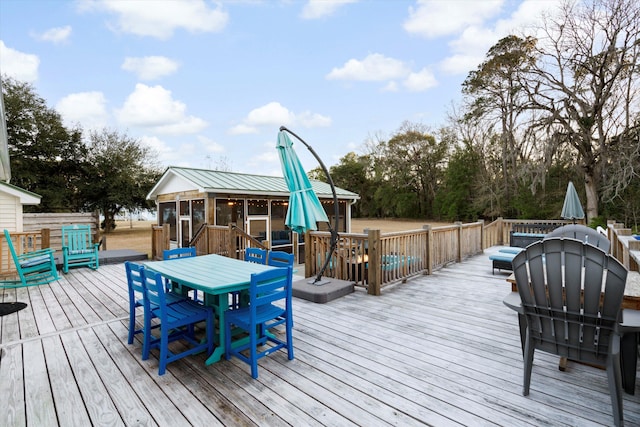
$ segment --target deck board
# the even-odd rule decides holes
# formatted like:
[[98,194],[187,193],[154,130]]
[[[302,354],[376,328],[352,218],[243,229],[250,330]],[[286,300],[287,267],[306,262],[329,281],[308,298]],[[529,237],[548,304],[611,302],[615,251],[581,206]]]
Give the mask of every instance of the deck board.
[[[502,298],[511,290],[504,273],[492,274],[489,252],[406,282],[385,288],[379,297],[367,295],[362,289],[324,305],[294,298],[294,361],[288,361],[285,352],[278,352],[260,361],[260,379],[253,380],[246,365],[235,359],[204,366],[205,355],[195,355],[169,365],[165,376],[158,376],[156,353],[142,362],[140,339],[127,345],[128,297],[123,264],[102,265],[98,271],[77,267],[47,286],[0,290],[0,301],[24,301],[30,305],[18,313],[0,318],[0,425],[23,426],[54,425],[66,426],[105,425],[317,426],[427,425],[442,426],[479,425],[530,426],[610,426],[612,417],[605,370],[569,362],[567,372],[558,371],[558,358],[536,352],[529,397],[521,396],[523,368],[516,314],[502,304]],[[640,389],[636,395],[624,395],[624,414],[626,425],[640,425]]]

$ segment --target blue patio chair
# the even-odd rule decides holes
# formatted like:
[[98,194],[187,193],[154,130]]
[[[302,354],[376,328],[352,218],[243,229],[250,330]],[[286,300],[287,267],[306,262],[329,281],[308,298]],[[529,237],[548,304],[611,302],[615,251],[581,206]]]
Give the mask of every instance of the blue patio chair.
[[82,225],[76,224],[61,227],[61,232],[63,260],[63,273],[68,273],[70,267],[86,266],[94,270],[99,269],[99,252],[98,254],[99,243],[93,243],[90,225]]
[[[144,329],[149,332],[148,337],[143,343],[142,360],[147,360],[152,349],[159,349],[159,362],[158,375],[164,375],[167,364],[187,356],[206,351],[207,356],[213,352],[214,342],[214,316],[212,307],[203,306],[190,300],[169,303],[162,276],[143,268],[141,274],[143,285]],[[206,338],[202,340],[195,337],[195,325],[201,322],[205,322],[206,332]],[[152,336],[151,318],[156,318],[159,322],[160,337]],[[175,340],[182,340],[187,342],[186,349],[182,346],[173,348],[181,351],[172,351],[168,345]]]
[[591,244],[571,238],[549,238],[532,244],[514,257],[512,265],[526,323],[524,338],[524,376],[523,395],[527,396],[529,392],[534,354],[536,350],[561,356],[571,360],[606,367],[615,425],[622,425],[623,415],[621,386],[620,337],[618,323],[621,319],[621,307],[626,283],[627,269],[613,257]]
[[[143,265],[126,261],[125,266],[129,298],[129,324],[128,343],[132,345],[135,334],[143,333],[143,343],[149,339],[148,332],[144,326],[148,322],[143,322],[142,328],[136,329],[136,308],[143,307],[143,279],[142,275]],[[166,299],[169,303],[173,303],[186,300],[184,297],[172,293],[166,295]]]
[[[294,354],[292,335],[293,320],[292,307],[292,267],[285,267],[252,274],[249,292],[250,300],[248,306],[238,309],[225,311],[225,357],[228,361],[233,355],[251,366],[251,374],[254,379],[258,378],[257,360],[282,348],[287,348],[288,360],[293,360]],[[249,340],[235,343],[232,347],[232,326],[246,332],[249,336]],[[285,325],[284,339],[278,337],[269,331],[279,325]]]
[[269,251],[268,255],[267,264],[271,266],[279,267],[283,267],[294,266],[295,259],[294,255],[283,251]]
[[[165,250],[163,252],[163,260],[172,260],[189,257],[196,257],[196,247],[181,247]],[[186,295],[191,291],[193,300],[198,302],[203,303],[203,299],[199,299],[198,291],[181,285],[180,283],[166,279],[166,283],[165,283],[167,290],[171,290],[175,292],[182,293]]]
[[[250,247],[245,249],[245,261],[260,264],[266,264],[268,259],[267,254],[267,250],[260,248],[256,248]],[[239,308],[248,304],[248,294],[246,291],[240,292],[241,291],[230,292],[230,298],[229,307],[233,309]]]
[[47,284],[58,279],[56,264],[55,265],[54,250],[49,248],[18,254],[15,248],[9,231],[5,229],[4,234],[6,242],[14,262],[19,279],[22,286],[38,285]]
[[266,264],[267,260],[267,252],[265,249],[249,247],[245,251],[245,261],[261,264]]

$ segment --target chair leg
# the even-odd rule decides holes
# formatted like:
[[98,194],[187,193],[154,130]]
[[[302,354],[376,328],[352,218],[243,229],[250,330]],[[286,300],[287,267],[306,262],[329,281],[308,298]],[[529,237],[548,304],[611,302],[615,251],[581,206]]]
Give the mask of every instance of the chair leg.
[[623,402],[622,398],[621,369],[619,357],[610,356],[607,365],[607,372],[609,388],[612,404],[612,409],[615,427],[623,425]]
[[158,375],[164,375],[166,371],[166,368],[168,356],[168,351],[169,340],[168,336],[169,332],[166,327],[160,325],[161,331],[159,358],[159,366]]
[[130,305],[129,324],[128,344],[132,344],[133,342],[135,331],[135,306]]
[[293,342],[292,335],[293,321],[291,317],[292,316],[289,316],[286,323],[286,332],[287,346],[288,360],[292,360],[294,359],[294,355]]
[[529,395],[530,384],[531,378],[532,368],[535,348],[532,342],[527,338],[525,345],[524,366],[523,392],[524,397],[525,396]]
[[144,316],[143,339],[143,343],[142,360],[146,360],[149,358],[151,342],[152,337],[151,334],[151,321],[150,316],[148,316],[146,312]]
[[[258,378],[257,354],[257,332],[254,330],[250,332],[250,354],[251,370],[251,374],[254,379]],[[261,325],[262,327],[265,325]]]

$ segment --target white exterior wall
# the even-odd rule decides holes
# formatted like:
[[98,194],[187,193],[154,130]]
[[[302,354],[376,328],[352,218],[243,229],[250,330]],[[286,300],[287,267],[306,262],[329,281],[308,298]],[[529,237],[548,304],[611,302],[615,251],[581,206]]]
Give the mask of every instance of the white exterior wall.
[[23,232],[22,212],[23,214],[22,205],[19,198],[1,191],[0,192],[0,232],[5,229],[15,232]]

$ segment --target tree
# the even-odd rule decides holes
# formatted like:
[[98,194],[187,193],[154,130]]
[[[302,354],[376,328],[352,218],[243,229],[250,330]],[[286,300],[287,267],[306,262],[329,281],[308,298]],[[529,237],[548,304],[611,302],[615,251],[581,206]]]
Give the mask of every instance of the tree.
[[352,216],[356,217],[362,217],[363,213],[367,212],[372,201],[372,188],[371,183],[367,177],[368,159],[364,156],[358,156],[353,152],[351,152],[340,159],[340,164],[330,167],[330,172],[333,182],[337,186],[359,194],[361,198],[357,204],[353,206]]
[[398,131],[385,145],[385,158],[384,162],[385,170],[385,175],[391,190],[395,196],[395,205],[400,209],[397,213],[401,216],[420,217],[433,217],[433,203],[441,180],[449,145],[447,139],[443,138],[439,141],[422,125],[404,122]]
[[153,207],[145,197],[162,174],[155,164],[155,158],[148,147],[142,146],[138,141],[116,131],[104,129],[99,133],[94,131],[89,134],[88,148],[87,175],[92,177],[83,189],[84,199],[88,210],[99,210],[104,216],[104,228],[107,232],[115,228],[114,218],[122,209],[133,210]]
[[576,163],[583,175],[586,195],[586,212],[588,220],[597,217],[603,176],[607,174],[607,166],[618,145],[631,142],[614,136],[627,135],[632,122],[634,104],[638,101],[639,78],[638,56],[640,52],[640,3],[629,0],[592,0],[588,2],[566,2],[557,17],[548,14],[543,17],[535,50],[536,62],[527,68],[523,81],[532,107],[539,114],[531,128],[543,139],[546,146],[543,150],[548,156],[545,160],[550,163],[554,152],[571,151],[577,159]]
[[27,210],[45,212],[66,212],[79,210],[82,205],[78,192],[78,188],[84,180],[83,171],[83,163],[86,152],[79,129],[69,130],[62,124],[61,116],[54,110],[46,106],[45,100],[39,97],[31,85],[4,77],[3,82],[7,129],[12,179],[11,184],[43,196],[39,206],[27,207]]
[[486,60],[470,73],[464,83],[462,91],[466,98],[468,111],[464,118],[468,123],[482,120],[491,133],[495,131],[499,137],[491,140],[499,143],[499,156],[501,163],[502,186],[501,191],[506,206],[510,205],[511,198],[516,196],[520,178],[525,168],[520,167],[523,162],[528,160],[527,139],[523,132],[521,125],[526,115],[528,104],[527,94],[520,81],[522,73],[534,62],[533,51],[536,40],[530,37],[522,39],[515,36],[509,36],[502,39],[488,51]]

